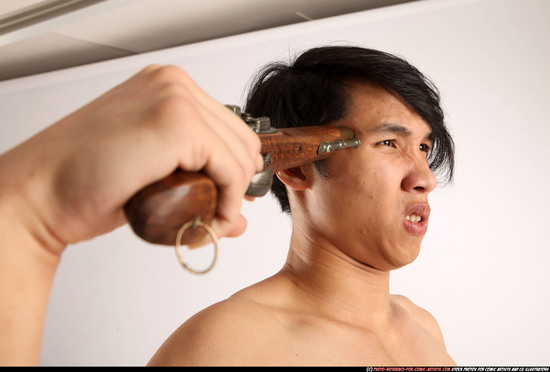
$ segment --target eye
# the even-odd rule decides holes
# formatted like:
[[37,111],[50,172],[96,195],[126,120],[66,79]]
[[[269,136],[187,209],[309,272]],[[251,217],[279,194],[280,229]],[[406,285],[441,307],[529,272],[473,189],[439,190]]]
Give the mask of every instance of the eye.
[[429,145],[425,144],[421,144],[419,148],[420,148],[420,151],[428,153],[431,149],[431,147]]
[[392,147],[396,146],[395,145],[395,140],[386,140],[382,141],[376,144],[380,145]]

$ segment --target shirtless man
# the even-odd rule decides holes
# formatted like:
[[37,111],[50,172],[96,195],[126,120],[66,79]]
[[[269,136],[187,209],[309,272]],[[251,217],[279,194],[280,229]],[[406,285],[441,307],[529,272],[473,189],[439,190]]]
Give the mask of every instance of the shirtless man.
[[291,211],[293,227],[287,261],[280,272],[195,315],[174,332],[151,360],[150,364],[239,365],[446,365],[455,363],[447,353],[439,326],[430,314],[404,297],[389,295],[389,271],[411,263],[417,256],[428,225],[429,214],[428,195],[438,184],[432,170],[445,167],[451,176],[453,161],[453,143],[444,125],[438,95],[418,71],[404,61],[383,53],[358,48],[330,47],[307,51],[290,67],[279,65],[265,71],[250,94],[246,111],[252,114],[269,116],[276,127],[314,125],[343,125],[352,128],[362,144],[357,150],[339,152],[320,164],[303,166],[278,173],[274,190],[284,210]]
[[[358,149],[336,153],[327,161],[280,172],[273,188],[284,210],[292,211],[293,231],[287,263],[278,274],[204,310],[184,323],[153,356],[151,364],[262,365],[315,365],[452,364],[444,345],[439,328],[433,317],[404,298],[389,295],[389,271],[411,262],[416,257],[427,225],[429,210],[426,197],[437,183],[431,169],[452,168],[452,142],[444,126],[437,96],[416,70],[403,61],[379,52],[355,48],[328,48],[307,52],[290,68],[278,67],[262,76],[251,95],[246,110],[255,116],[271,116],[274,126],[305,125],[345,125],[351,127],[363,143]],[[241,199],[253,174],[262,168],[258,138],[229,111],[209,97],[178,67],[152,66],[0,157],[0,365],[29,365],[38,363],[45,313],[55,271],[66,246],[110,231],[124,223],[122,206],[139,188],[165,177],[178,167],[189,171],[204,170],[220,187],[219,211],[212,226],[219,237],[240,235],[245,229],[245,221],[239,212]]]

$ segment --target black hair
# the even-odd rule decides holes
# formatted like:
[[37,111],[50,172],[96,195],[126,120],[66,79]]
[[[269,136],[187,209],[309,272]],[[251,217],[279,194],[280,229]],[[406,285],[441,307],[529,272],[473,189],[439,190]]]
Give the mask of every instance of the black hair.
[[[283,128],[305,126],[326,125],[345,116],[350,107],[349,85],[355,82],[370,83],[381,87],[390,93],[399,96],[411,108],[432,128],[433,145],[428,158],[430,168],[434,173],[441,172],[449,182],[452,178],[454,163],[454,143],[446,127],[438,89],[419,70],[402,58],[377,50],[353,46],[325,46],[311,49],[303,53],[292,63],[275,62],[266,66],[259,72],[250,88],[244,110],[255,117],[270,116],[272,127]],[[275,176],[271,191],[277,198],[283,211],[291,212],[285,185]],[[318,170],[326,177],[325,167],[326,161],[322,160],[315,163]]]

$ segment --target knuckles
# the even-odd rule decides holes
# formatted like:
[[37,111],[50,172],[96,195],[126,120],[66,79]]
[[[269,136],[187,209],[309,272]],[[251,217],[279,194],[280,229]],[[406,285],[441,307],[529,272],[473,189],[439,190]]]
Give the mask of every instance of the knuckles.
[[175,65],[152,65],[148,67],[148,74],[151,80],[159,82],[174,82],[179,85],[188,86],[194,85],[193,81],[187,72],[181,68]]
[[[172,143],[182,143],[177,139],[182,139],[192,137],[197,139],[208,134],[207,123],[208,118],[203,113],[204,108],[195,96],[196,85],[189,75],[180,67],[172,65],[150,65],[140,72],[147,77],[141,81],[149,86],[143,87],[144,92],[153,90],[155,97],[154,101],[150,104],[147,119],[143,123],[151,130],[163,133],[162,138]],[[221,121],[234,128],[244,127],[236,130],[240,133],[238,137],[249,153],[247,157],[240,159],[234,163],[231,170],[232,176],[232,181],[247,187],[250,179],[258,170],[259,165],[258,156],[261,150],[261,142],[259,136],[247,128],[245,123],[228,110],[224,112],[220,105],[210,108],[211,112]],[[198,162],[204,162],[211,152],[220,150],[206,147],[196,146],[201,149]],[[227,148],[231,153],[233,148]]]

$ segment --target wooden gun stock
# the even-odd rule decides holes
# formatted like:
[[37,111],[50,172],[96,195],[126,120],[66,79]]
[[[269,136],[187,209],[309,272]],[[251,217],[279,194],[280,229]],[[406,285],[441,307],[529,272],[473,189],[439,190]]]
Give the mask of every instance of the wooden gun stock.
[[[155,244],[174,245],[177,233],[182,225],[197,218],[210,225],[216,213],[218,197],[217,187],[209,177],[200,172],[194,173],[177,170],[169,177],[145,187],[129,200],[124,209],[129,223],[135,233],[144,240]],[[259,134],[261,142],[261,151],[265,161],[264,169],[270,172],[268,175],[270,183],[274,173],[325,158],[331,155],[333,150],[348,147],[357,147],[359,143],[351,129],[345,127],[320,126],[278,129],[273,133]],[[182,236],[180,244],[196,244],[205,236],[204,229],[187,229]]]

